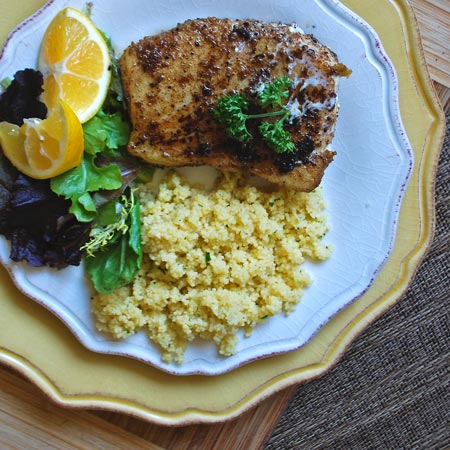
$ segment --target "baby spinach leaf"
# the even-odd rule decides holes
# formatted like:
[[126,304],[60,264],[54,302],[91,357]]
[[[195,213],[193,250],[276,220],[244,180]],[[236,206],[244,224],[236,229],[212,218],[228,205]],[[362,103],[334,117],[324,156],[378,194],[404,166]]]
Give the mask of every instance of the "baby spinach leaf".
[[101,293],[109,293],[131,282],[141,267],[143,255],[141,244],[140,209],[139,201],[134,195],[132,190],[128,189],[126,193],[118,200],[112,201],[100,208],[99,217],[104,225],[94,228],[91,232],[91,239],[85,246],[87,253],[85,260],[85,265],[87,272],[90,276],[96,290]]

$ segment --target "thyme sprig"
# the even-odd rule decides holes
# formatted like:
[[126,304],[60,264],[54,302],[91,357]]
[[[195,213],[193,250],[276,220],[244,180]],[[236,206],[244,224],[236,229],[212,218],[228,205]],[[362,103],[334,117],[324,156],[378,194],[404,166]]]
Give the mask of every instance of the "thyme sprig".
[[94,257],[97,251],[113,242],[121,235],[125,235],[129,229],[129,217],[135,205],[135,197],[134,193],[135,189],[132,189],[129,196],[123,194],[115,204],[117,220],[103,226],[97,226],[92,228],[90,234],[90,239],[81,249],[86,251],[87,255]]

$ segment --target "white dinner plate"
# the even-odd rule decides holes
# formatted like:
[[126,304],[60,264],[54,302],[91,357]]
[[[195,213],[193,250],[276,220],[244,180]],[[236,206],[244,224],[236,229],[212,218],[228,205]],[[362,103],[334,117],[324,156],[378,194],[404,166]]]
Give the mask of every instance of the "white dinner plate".
[[[399,111],[397,76],[373,28],[336,0],[252,0],[246,1],[184,0],[96,0],[92,2],[92,18],[98,27],[109,35],[118,54],[133,41],[172,27],[186,19],[211,16],[234,18],[251,18],[269,21],[296,22],[306,33],[311,33],[337,53],[341,61],[354,72],[349,78],[341,80],[339,90],[340,114],[332,147],[338,152],[335,160],[327,170],[322,182],[331,229],[325,239],[334,247],[332,258],[322,263],[305,265],[313,280],[294,312],[287,316],[275,316],[258,326],[249,338],[241,334],[235,356],[220,357],[212,343],[196,341],[189,345],[182,365],[163,363],[159,349],[142,332],[121,342],[97,331],[90,306],[90,286],[81,267],[72,267],[59,271],[42,268],[32,268],[9,260],[9,244],[4,238],[0,238],[0,258],[21,290],[58,316],[87,348],[97,352],[117,354],[138,359],[173,374],[221,374],[259,358],[296,349],[307,343],[324,324],[368,289],[391,253],[396,236],[396,227],[401,203],[413,166],[413,157]],[[83,9],[86,2],[79,0],[53,0],[13,31],[0,55],[0,79],[13,76],[16,71],[28,67],[35,67],[40,41],[47,26],[56,13],[66,6]]]

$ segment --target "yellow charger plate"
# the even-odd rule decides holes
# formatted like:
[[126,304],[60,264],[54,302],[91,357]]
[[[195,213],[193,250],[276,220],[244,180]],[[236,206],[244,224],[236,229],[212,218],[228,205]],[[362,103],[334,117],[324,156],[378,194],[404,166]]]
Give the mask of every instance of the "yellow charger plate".
[[[381,0],[376,2],[365,0],[344,0],[342,2],[371,25],[381,38],[385,50],[396,69],[399,81],[400,108],[405,128],[414,152],[415,166],[404,197],[399,218],[397,236],[392,253],[370,289],[328,323],[304,346],[296,351],[259,360],[219,376],[173,376],[133,359],[94,353],[84,348],[62,322],[41,306],[20,293],[4,268],[0,268],[0,296],[2,303],[2,313],[0,317],[0,361],[17,369],[35,383],[56,402],[65,406],[108,409],[128,413],[162,424],[178,424],[220,421],[234,417],[264,398],[285,387],[321,375],[334,364],[356,336],[374,320],[401,298],[431,242],[434,228],[434,180],[437,162],[444,134],[444,116],[439,106],[426,70],[416,23],[412,11],[405,0]],[[2,11],[0,41],[4,41],[12,28],[44,4],[43,0],[25,0],[15,7],[4,0],[0,0],[0,7]]]

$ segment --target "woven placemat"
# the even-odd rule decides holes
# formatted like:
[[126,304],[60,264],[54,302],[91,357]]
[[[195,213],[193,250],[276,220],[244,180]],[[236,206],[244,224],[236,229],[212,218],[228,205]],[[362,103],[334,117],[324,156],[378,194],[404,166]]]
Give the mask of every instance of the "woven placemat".
[[436,178],[436,233],[431,249],[422,263],[410,288],[396,305],[371,326],[354,342],[341,361],[330,372],[319,379],[300,385],[294,397],[266,445],[266,450],[293,449],[298,450],[331,449],[335,450],[402,449],[438,450],[450,449],[450,161],[450,113],[447,117],[447,130]]

